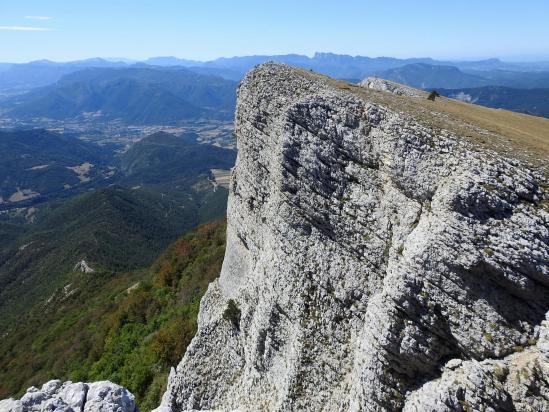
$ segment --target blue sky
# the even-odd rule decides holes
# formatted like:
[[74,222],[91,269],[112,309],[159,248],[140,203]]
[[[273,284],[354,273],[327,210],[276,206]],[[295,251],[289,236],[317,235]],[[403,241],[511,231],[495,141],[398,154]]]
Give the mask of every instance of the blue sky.
[[254,0],[4,0],[0,0],[0,61],[21,62],[43,58],[64,61],[98,56],[142,59],[147,57],[173,55],[179,57],[204,60],[223,56],[297,53],[311,55],[317,50],[356,55],[407,57],[430,57],[446,59],[500,57],[509,60],[549,60],[549,0],[510,1],[506,0],[331,0]]

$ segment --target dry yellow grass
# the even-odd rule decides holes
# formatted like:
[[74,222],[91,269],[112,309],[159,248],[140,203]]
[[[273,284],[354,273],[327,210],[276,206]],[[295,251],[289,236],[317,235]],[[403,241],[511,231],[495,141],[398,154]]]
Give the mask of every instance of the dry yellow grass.
[[305,76],[320,79],[341,90],[347,91],[363,98],[375,104],[381,105],[398,112],[403,112],[413,117],[420,123],[438,129],[448,130],[484,148],[489,149],[524,162],[546,174],[549,174],[548,160],[549,156],[549,119],[517,113],[505,110],[488,108],[443,97],[438,97],[435,102],[427,100],[425,92],[425,99],[401,96],[390,93],[363,88],[359,86],[304,70],[300,70]]

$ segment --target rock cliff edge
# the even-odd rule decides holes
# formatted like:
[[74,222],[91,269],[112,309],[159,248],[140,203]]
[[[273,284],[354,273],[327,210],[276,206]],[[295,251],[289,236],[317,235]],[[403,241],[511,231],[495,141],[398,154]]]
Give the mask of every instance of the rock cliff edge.
[[[549,405],[549,331],[545,317],[549,307],[549,242],[547,176],[544,170],[528,165],[510,152],[497,151],[505,136],[437,110],[437,104],[455,104],[444,100],[429,103],[419,92],[415,105],[410,97],[355,86],[271,62],[250,72],[239,87],[236,120],[238,159],[232,174],[228,210],[227,249],[220,279],[211,284],[201,303],[199,330],[178,367],[172,371],[160,411],[204,410],[209,409],[264,411],[369,411],[392,410],[419,411],[538,411]],[[492,148],[474,143],[475,138],[495,143]]]

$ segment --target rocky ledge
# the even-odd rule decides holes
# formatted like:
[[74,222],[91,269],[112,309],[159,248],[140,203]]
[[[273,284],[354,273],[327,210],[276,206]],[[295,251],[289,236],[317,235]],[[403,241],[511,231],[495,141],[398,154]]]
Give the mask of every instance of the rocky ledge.
[[[486,140],[500,138],[475,124],[466,125],[472,132],[460,134],[462,124],[436,107],[455,104],[446,99],[434,102],[358,87],[284,65],[264,64],[249,73],[239,87],[236,121],[239,154],[231,179],[228,213],[227,248],[220,278],[211,284],[201,303],[198,332],[178,367],[172,370],[160,411],[206,410],[291,411],[516,411],[541,411],[549,402],[548,330],[544,320],[549,307],[549,218],[546,174],[512,157],[473,143],[472,133]],[[398,107],[413,107],[424,105],[426,116],[418,116]],[[481,110],[485,120],[492,112],[468,104],[459,110]]]
[[359,83],[360,86],[366,88],[380,91],[384,91],[399,95],[416,98],[422,98],[426,97],[426,93],[417,89],[410,87],[391,81],[383,79],[376,77],[368,77]]
[[69,381],[63,383],[59,380],[53,380],[44,384],[41,389],[34,387],[29,388],[24,396],[19,400],[9,399],[0,401],[0,412],[38,412],[45,411],[68,412],[139,412],[133,395],[125,388],[107,381],[102,381],[91,383],[74,383]]

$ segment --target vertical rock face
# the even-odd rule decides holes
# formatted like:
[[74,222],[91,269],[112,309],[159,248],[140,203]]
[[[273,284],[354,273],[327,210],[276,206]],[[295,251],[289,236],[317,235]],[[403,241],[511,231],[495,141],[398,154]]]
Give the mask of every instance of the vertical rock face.
[[282,65],[265,64],[248,74],[239,88],[237,113],[238,159],[232,175],[228,210],[227,249],[220,279],[211,284],[201,303],[199,330],[178,368],[172,371],[160,411],[234,409],[255,411],[440,410],[537,410],[548,402],[547,328],[541,324],[549,307],[549,235],[545,176],[492,151],[481,150],[450,130],[430,125],[446,121],[444,116],[423,120],[376,102],[374,93]]

